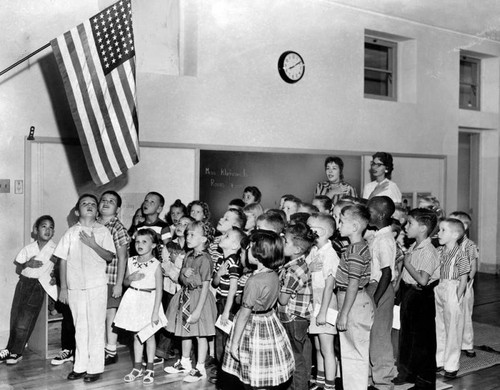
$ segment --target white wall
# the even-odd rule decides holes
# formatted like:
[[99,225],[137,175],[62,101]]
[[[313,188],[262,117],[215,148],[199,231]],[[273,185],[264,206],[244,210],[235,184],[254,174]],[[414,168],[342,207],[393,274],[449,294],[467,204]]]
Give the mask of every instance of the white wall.
[[[482,222],[484,234],[480,245],[487,270],[495,272],[497,266],[498,122],[499,95],[498,84],[500,44],[472,36],[432,27],[328,2],[289,0],[227,0],[181,1],[181,12],[187,25],[196,27],[183,32],[187,47],[182,48],[182,60],[188,62],[191,76],[173,76],[161,72],[145,73],[144,69],[161,69],[150,63],[137,74],[141,141],[154,143],[163,142],[184,146],[193,150],[184,158],[188,167],[196,168],[196,148],[205,145],[222,145],[228,148],[292,148],[347,151],[362,153],[383,150],[395,153],[446,156],[445,207],[452,210],[456,203],[458,136],[458,126],[489,129],[482,139]],[[24,179],[24,139],[31,124],[36,126],[36,137],[74,137],[73,127],[49,49],[40,55],[0,78],[0,133],[4,142],[0,143],[0,178]],[[19,5],[8,1],[0,15],[3,48],[0,69],[94,14],[112,1],[87,0],[76,3],[59,0],[28,0]],[[365,28],[399,36],[405,57],[400,64],[404,71],[399,102],[390,102],[363,98],[363,45]],[[0,194],[0,246],[3,255],[0,261],[0,312],[9,312],[16,279],[12,260],[22,245],[25,232],[24,195]],[[488,68],[484,76],[489,86],[482,101],[487,101],[485,112],[465,112],[458,109],[458,57],[462,47],[487,55]],[[306,76],[298,83],[290,86],[280,79],[277,70],[278,56],[287,49],[301,53],[306,63]],[[138,50],[148,44],[148,29],[157,28],[139,11],[135,20]],[[169,166],[178,162],[176,153],[162,157],[162,164]],[[0,342],[8,330],[8,319],[4,316],[0,321]],[[188,182],[184,194],[195,196],[197,189],[194,182]],[[134,185],[141,186],[142,182],[133,173]]]

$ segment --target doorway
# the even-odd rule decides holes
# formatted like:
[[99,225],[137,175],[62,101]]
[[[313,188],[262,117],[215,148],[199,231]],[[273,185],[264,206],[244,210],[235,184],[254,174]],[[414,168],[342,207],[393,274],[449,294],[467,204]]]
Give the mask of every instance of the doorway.
[[[475,242],[478,242],[478,223],[479,201],[479,178],[480,146],[480,133],[473,130],[464,130],[459,131],[458,169],[457,192],[457,210],[466,212],[471,216],[472,222],[469,234],[469,238]],[[453,210],[449,210],[451,213]]]

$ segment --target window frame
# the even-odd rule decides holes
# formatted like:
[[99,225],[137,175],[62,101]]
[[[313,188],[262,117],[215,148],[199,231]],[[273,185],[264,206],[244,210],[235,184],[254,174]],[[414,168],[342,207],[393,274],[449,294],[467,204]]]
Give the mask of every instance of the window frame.
[[[481,59],[479,58],[463,54],[460,54],[459,65],[459,109],[469,110],[476,111],[480,111],[481,109]],[[462,62],[476,64],[477,68],[477,71],[475,75],[476,79],[476,84],[472,83],[463,82],[461,70]],[[475,98],[476,105],[465,105],[461,105],[460,92],[460,87],[463,85],[469,86],[476,89]]]
[[[398,42],[379,38],[380,37],[369,35],[365,35],[364,44],[364,86],[363,84],[364,92],[364,97],[391,101],[397,101],[398,60]],[[388,88],[388,95],[382,95],[367,93],[365,92],[366,78],[366,70],[377,72],[384,74],[389,74],[390,76]],[[366,67],[366,43],[370,44],[377,45],[388,48],[389,61],[388,62],[388,69]]]

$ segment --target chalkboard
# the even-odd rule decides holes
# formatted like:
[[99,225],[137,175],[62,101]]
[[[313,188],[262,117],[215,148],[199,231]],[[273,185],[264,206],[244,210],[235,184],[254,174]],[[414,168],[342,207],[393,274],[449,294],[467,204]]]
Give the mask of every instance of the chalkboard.
[[262,204],[264,208],[275,208],[279,206],[279,200],[283,194],[292,194],[307,202],[311,202],[317,183],[326,180],[324,168],[324,159],[330,155],[341,157],[344,162],[344,180],[352,185],[359,193],[361,185],[361,156],[328,154],[309,154],[258,152],[224,151],[200,150],[200,200],[208,203],[212,213],[212,222],[216,222],[223,214],[227,208],[228,203],[235,198],[241,198],[244,188],[248,186],[257,186],[262,193]]

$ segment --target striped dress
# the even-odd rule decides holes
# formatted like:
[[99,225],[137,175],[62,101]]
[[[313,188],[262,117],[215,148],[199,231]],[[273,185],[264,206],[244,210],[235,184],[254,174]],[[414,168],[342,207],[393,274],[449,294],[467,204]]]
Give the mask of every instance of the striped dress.
[[338,183],[332,183],[328,181],[323,182],[319,182],[316,187],[314,195],[316,196],[321,195],[325,195],[332,199],[332,207],[344,196],[348,196],[357,197],[356,189],[349,184],[342,181]]
[[239,349],[239,360],[235,360],[229,351],[233,336],[232,332],[229,341],[226,345],[222,369],[228,373],[236,376],[245,384],[259,388],[266,388],[280,385],[290,379],[295,369],[295,364],[292,349],[286,332],[275,313],[274,307],[278,298],[280,286],[278,276],[275,271],[254,273],[246,283],[242,302],[242,306],[252,310],[241,337]]

